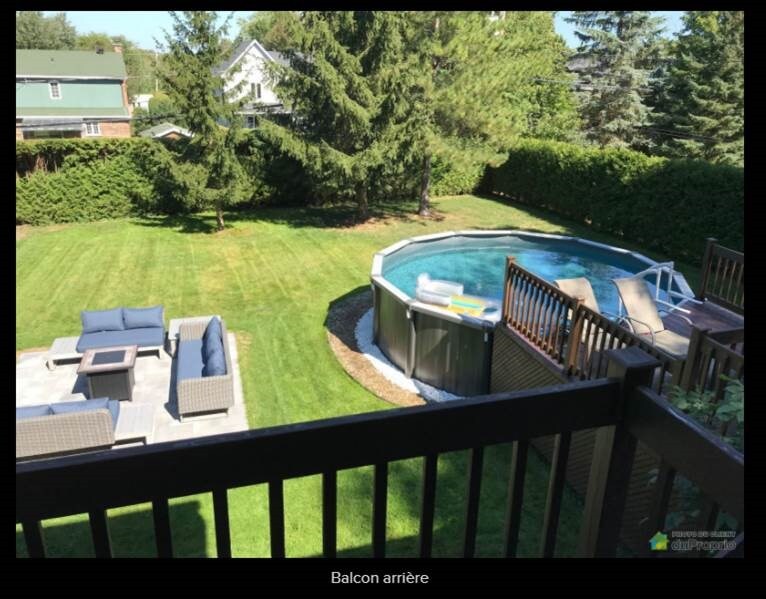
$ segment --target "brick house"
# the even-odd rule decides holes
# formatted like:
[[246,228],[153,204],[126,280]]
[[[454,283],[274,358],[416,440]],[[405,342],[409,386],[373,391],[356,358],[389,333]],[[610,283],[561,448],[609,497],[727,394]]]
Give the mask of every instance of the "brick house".
[[120,46],[115,46],[113,52],[94,51],[16,50],[16,140],[58,137],[131,137],[130,124],[132,111],[127,96],[127,75]]

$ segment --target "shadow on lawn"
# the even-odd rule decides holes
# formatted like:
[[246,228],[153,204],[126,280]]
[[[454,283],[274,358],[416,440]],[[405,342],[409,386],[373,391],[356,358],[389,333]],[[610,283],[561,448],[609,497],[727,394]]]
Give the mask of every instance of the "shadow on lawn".
[[[151,506],[139,511],[120,515],[108,514],[108,524],[114,557],[157,557]],[[174,556],[181,557],[204,557],[206,553],[206,524],[200,512],[201,504],[196,500],[171,505],[169,510]],[[64,523],[47,521],[43,525],[43,534],[47,556],[52,557],[95,557],[88,518],[78,522]],[[23,533],[16,531],[16,557],[27,557],[26,546]]]
[[[370,218],[362,222],[358,217],[356,207],[351,204],[339,204],[323,206],[269,206],[225,212],[224,219],[227,224],[239,222],[262,222],[287,225],[296,228],[310,227],[319,228],[335,228],[346,229],[385,219],[392,219],[402,222],[420,222],[425,226],[428,222],[417,217],[415,203],[377,204],[370,207]],[[148,215],[135,218],[136,223],[145,226],[175,229],[182,233],[214,233],[216,229],[216,219],[212,213],[203,214],[167,215]],[[438,214],[433,220],[441,220]]]

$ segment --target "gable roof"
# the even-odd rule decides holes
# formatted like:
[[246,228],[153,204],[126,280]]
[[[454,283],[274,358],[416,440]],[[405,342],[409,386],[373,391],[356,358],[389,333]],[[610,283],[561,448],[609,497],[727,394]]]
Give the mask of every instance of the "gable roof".
[[164,122],[142,131],[138,135],[145,137],[162,137],[170,133],[175,132],[186,137],[192,137],[192,133],[186,129],[168,122]]
[[233,49],[229,58],[214,69],[214,74],[219,75],[227,71],[233,66],[254,47],[265,59],[282,64],[288,64],[284,55],[278,52],[269,52],[255,39],[244,40]]
[[122,53],[106,52],[99,54],[93,51],[32,50],[16,50],[16,77],[46,78],[51,77],[70,78],[125,79],[127,75]]

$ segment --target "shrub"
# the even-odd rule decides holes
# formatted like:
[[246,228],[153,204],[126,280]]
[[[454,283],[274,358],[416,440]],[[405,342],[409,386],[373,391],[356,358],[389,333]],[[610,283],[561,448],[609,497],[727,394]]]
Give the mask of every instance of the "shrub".
[[693,261],[700,261],[705,237],[714,236],[724,245],[740,250],[743,246],[744,172],[742,168],[692,160],[671,160],[622,149],[598,149],[551,141],[522,140],[512,148],[507,161],[497,168],[488,168],[482,187],[486,192],[503,194],[524,203],[545,208],[652,249]]
[[432,166],[431,192],[432,196],[457,195],[471,193],[477,190],[486,166],[480,162],[473,162],[457,163],[453,161],[434,159]]

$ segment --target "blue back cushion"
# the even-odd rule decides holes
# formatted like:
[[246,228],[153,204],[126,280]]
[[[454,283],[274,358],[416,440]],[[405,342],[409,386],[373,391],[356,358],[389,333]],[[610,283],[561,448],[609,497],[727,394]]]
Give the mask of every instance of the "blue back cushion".
[[219,350],[213,351],[207,358],[202,373],[203,377],[226,375],[226,368],[225,357],[222,349]]
[[113,426],[116,426],[120,408],[119,400],[112,400],[108,398],[97,398],[81,401],[63,402],[51,404],[52,414],[62,414],[103,409],[109,410],[113,422]]
[[123,308],[123,317],[126,330],[128,329],[159,327],[164,328],[163,315],[163,306],[159,305],[147,308]]
[[81,311],[81,317],[83,329],[83,334],[104,331],[113,331],[124,330],[125,326],[123,320],[123,312],[122,308],[114,308],[116,309],[97,311]]
[[51,409],[50,405],[38,405],[36,406],[16,407],[16,420],[45,416],[49,415],[53,413]]
[[203,335],[203,354],[206,362],[212,354],[218,351],[223,352],[222,331],[221,323],[219,319],[214,316],[209,323]]

